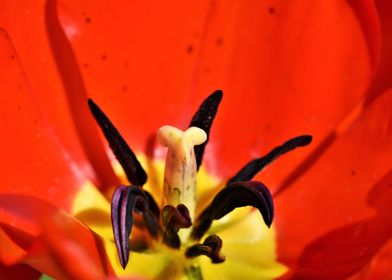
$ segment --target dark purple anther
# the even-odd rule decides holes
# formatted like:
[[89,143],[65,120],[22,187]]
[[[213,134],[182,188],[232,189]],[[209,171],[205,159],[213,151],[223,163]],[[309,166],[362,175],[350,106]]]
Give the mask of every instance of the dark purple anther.
[[164,228],[163,239],[164,243],[173,248],[180,248],[181,243],[180,239],[178,235],[178,231],[182,228],[189,228],[192,224],[188,209],[185,205],[180,204],[176,207],[171,205],[167,205],[163,208],[162,213],[162,221]]
[[149,209],[148,197],[143,189],[137,186],[132,185],[128,187],[124,186],[119,186],[115,191],[112,200],[111,209],[111,213],[113,232],[118,254],[119,255],[120,263],[124,269],[127,264],[129,259],[130,245],[129,238],[132,230],[133,222],[133,211],[143,214],[144,223],[152,236],[157,236],[160,229],[160,227],[157,219],[153,212]]
[[195,154],[197,165],[198,170],[200,166],[202,161],[205,147],[209,140],[209,134],[212,124],[217,112],[218,108],[223,96],[223,92],[221,90],[217,90],[206,98],[200,106],[198,110],[193,117],[189,126],[190,127],[194,126],[202,129],[206,132],[207,136],[207,141],[200,145],[194,147]]
[[255,175],[276,159],[282,155],[298,147],[306,146],[306,145],[310,144],[312,140],[312,136],[306,135],[302,135],[304,136],[299,136],[294,138],[287,141],[282,145],[275,148],[263,157],[253,160],[248,163],[234,176],[226,183],[229,185],[236,182],[245,181],[251,180]]
[[209,236],[208,236],[203,243],[204,244],[197,244],[190,247],[186,249],[185,255],[189,258],[198,257],[196,256],[204,255],[210,258],[213,263],[221,263],[225,261],[225,257],[220,253],[222,246],[222,241],[219,236],[215,235],[217,234],[213,234]]
[[92,99],[88,99],[88,103],[90,110],[101,129],[110,146],[110,147],[127,176],[130,183],[135,185],[140,186],[144,185],[147,180],[147,175],[140,163],[137,159],[134,153],[130,148],[119,132],[106,115]]
[[192,233],[192,237],[198,241],[207,231],[211,225],[213,220],[219,219],[226,215],[235,209],[235,208],[247,206],[253,206],[259,210],[263,218],[266,225],[270,227],[272,223],[274,215],[274,207],[271,194],[267,188],[263,183],[256,181],[248,181],[244,182],[240,182],[229,185],[220,191],[215,197],[211,203],[200,215],[196,220]]

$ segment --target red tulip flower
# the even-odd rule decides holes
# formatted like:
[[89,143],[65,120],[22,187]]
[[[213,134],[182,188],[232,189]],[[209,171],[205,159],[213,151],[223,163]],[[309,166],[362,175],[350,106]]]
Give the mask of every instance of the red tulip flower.
[[[392,7],[388,0],[329,1],[195,1],[191,3],[129,2],[40,0],[36,1],[3,1],[0,34],[0,118],[2,153],[0,197],[0,277],[10,279],[39,279],[42,273],[58,279],[113,279],[120,277],[172,278],[209,279],[385,279],[392,276],[392,226],[390,204],[392,197],[392,92],[390,86]],[[178,130],[160,130],[159,142],[155,135],[162,125],[171,125],[185,131],[204,107],[206,96],[220,88],[225,94],[210,130],[193,124],[209,134],[204,153],[192,149],[196,160],[203,154],[203,160],[195,179],[197,200],[188,195],[178,200],[163,192],[165,181],[176,169],[163,167],[166,151],[156,142],[171,146],[169,134],[183,135]],[[258,174],[235,186],[252,192],[251,199],[226,195],[232,185],[228,184],[245,165],[274,151],[289,139],[305,133],[313,136],[312,144],[284,155]],[[120,156],[131,154],[122,150],[118,153],[102,134],[109,123],[113,124],[135,158],[127,169]],[[133,182],[130,170],[139,163],[147,175],[145,184]],[[196,146],[202,143],[202,133],[187,132]],[[217,103],[202,116],[213,120]],[[110,122],[103,122],[96,112],[102,112]],[[270,229],[264,223],[271,225],[273,207],[276,213]],[[154,214],[153,201],[159,211],[159,217]],[[169,201],[181,202],[165,208]],[[185,172],[187,178],[193,178],[192,172]]]

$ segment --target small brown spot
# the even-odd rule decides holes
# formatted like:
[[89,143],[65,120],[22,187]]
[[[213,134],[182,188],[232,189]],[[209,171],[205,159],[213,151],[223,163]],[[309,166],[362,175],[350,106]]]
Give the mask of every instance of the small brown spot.
[[10,57],[12,60],[16,58],[16,57],[13,53]]
[[91,18],[90,17],[86,17],[85,19],[85,23],[89,24],[90,22],[91,24]]
[[351,175],[354,176],[356,175],[356,171],[355,170],[351,170]]
[[273,15],[274,14],[276,13],[276,10],[274,6],[270,6],[268,9],[269,14]]
[[190,44],[190,46],[189,44],[186,48],[186,53],[190,55],[192,54],[194,50],[194,46]]
[[126,92],[128,91],[128,87],[125,85],[123,85],[122,88],[123,91]]
[[106,61],[108,57],[107,56],[106,54],[102,54],[101,57],[102,60],[105,61]]
[[223,44],[223,37],[219,37],[215,40],[217,41],[215,42],[218,47],[222,46]]
[[84,68],[88,68],[89,66],[89,64],[88,63],[84,63],[83,66]]
[[266,123],[265,126],[265,130],[267,131],[271,131],[272,127],[273,126],[269,123]]
[[21,110],[23,108],[21,106],[17,106],[17,110]]

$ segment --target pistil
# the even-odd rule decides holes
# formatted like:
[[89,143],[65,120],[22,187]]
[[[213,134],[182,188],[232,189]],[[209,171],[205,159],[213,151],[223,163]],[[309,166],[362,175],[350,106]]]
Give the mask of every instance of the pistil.
[[207,134],[201,129],[197,127],[191,127],[184,131],[171,126],[162,126],[158,132],[158,140],[160,144],[168,148],[165,165],[164,184],[164,190],[163,205],[171,205],[175,207],[180,204],[185,205],[188,209],[191,220],[194,221],[196,198],[196,181],[197,165],[194,150],[194,146],[204,143],[207,139]]

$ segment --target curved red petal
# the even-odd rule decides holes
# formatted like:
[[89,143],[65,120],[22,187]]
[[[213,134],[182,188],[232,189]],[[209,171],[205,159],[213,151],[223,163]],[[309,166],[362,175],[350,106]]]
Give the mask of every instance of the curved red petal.
[[[203,37],[203,32],[209,1],[194,1],[185,5],[180,1],[173,2],[169,5],[162,0],[153,3],[121,1],[109,5],[107,1],[60,1],[59,10],[64,29],[73,46],[88,89],[91,96],[109,116],[129,143],[132,148],[141,151],[149,135],[156,132],[159,127],[164,124],[187,126],[192,115],[185,107],[191,100],[189,94],[193,92],[194,68],[197,58],[197,48]],[[202,94],[206,96],[211,92],[206,92]]]
[[[35,240],[41,235],[42,231],[40,222],[49,215],[57,212],[59,210],[52,205],[39,199],[30,196],[7,194],[0,194],[0,222],[1,232],[4,234],[2,239],[5,243],[1,243],[2,251],[2,262],[10,265],[18,263],[25,259],[31,246],[33,245]],[[7,251],[4,250],[7,246],[11,250]]]
[[17,279],[32,280],[36,280],[40,279],[41,275],[41,273],[30,267],[28,265],[22,264],[17,265],[13,266],[5,266],[0,263],[0,274],[3,280],[4,279]]
[[1,182],[0,193],[20,193],[33,195],[51,201],[55,201],[58,206],[67,209],[71,208],[73,196],[86,180],[75,165],[68,153],[61,145],[49,126],[44,120],[35,105],[27,80],[19,62],[18,57],[11,45],[10,39],[2,28],[0,34],[0,60],[2,64],[0,76],[0,102],[1,106],[0,113],[0,129],[3,133],[0,142],[2,149],[1,164]]
[[[101,1],[68,1],[61,4],[61,15],[63,26],[74,48],[86,82],[91,94],[107,112],[129,143],[140,151],[148,136],[164,122],[185,127],[202,99],[219,87],[226,93],[212,131],[210,143],[206,153],[206,159],[209,169],[221,175],[230,176],[244,163],[287,139],[300,134],[309,133],[315,136],[314,150],[321,141],[343,118],[365,94],[373,70],[368,43],[371,41],[362,28],[369,21],[374,22],[373,16],[359,18],[350,3],[339,1],[304,1],[295,4],[284,1],[276,1],[272,4],[260,1],[198,1],[187,5],[177,2],[171,5],[161,2],[150,5],[143,2],[118,1],[112,7]],[[294,153],[265,174],[265,182],[274,187],[280,182],[281,174],[286,174],[313,149],[299,153]],[[370,24],[370,31],[377,24]]]
[[[102,240],[95,234],[70,215],[51,204],[34,197],[21,195],[0,195],[0,223],[2,228],[13,241],[23,250],[27,253],[23,261],[36,269],[56,278],[87,279],[98,279],[90,276],[105,277],[103,276],[113,275],[113,270],[106,255]],[[74,264],[76,258],[79,262]]]
[[347,280],[367,280],[365,279],[380,280],[391,279],[392,277],[391,265],[392,261],[392,239],[382,246],[378,252],[373,257],[370,263],[363,268],[360,272],[353,276]]
[[70,156],[83,172],[93,179],[95,174],[87,160],[84,152],[78,138],[71,112],[72,105],[68,101],[68,97],[57,68],[51,48],[46,27],[47,23],[45,16],[45,8],[46,0],[38,0],[36,1],[3,1],[2,10],[2,17],[0,17],[0,26],[6,30],[12,39],[13,43],[30,83],[31,90],[44,118],[50,121],[51,128],[58,137],[65,149],[70,152]]
[[348,0],[347,2],[350,4],[357,17],[360,24],[366,40],[369,51],[372,61],[373,70],[375,71],[379,65],[380,61],[381,51],[381,31],[380,20],[375,1],[373,0]]
[[379,97],[357,121],[319,158],[317,162],[306,171],[300,179],[275,199],[276,209],[276,223],[278,235],[278,243],[279,259],[292,268],[291,274],[302,279],[319,279],[327,276],[336,279],[344,279],[362,268],[382,245],[392,236],[392,221],[389,214],[392,195],[392,171],[390,160],[392,153],[392,120],[391,116],[392,96],[392,89]]
[[19,262],[27,255],[26,251],[19,247],[17,243],[3,230],[1,224],[0,227],[0,245],[1,243],[0,250],[0,264],[6,265],[9,266],[13,265]]
[[[55,278],[78,279],[101,279],[114,273],[105,252],[103,244],[99,237],[93,233],[80,223],[68,215],[60,212],[43,222],[43,231],[41,237],[37,240],[29,251],[29,255],[25,261],[29,264]],[[76,258],[79,261],[75,262]],[[65,275],[67,277],[60,277]]]
[[391,83],[390,74],[392,70],[392,9],[392,5],[391,1],[385,0],[377,0],[375,1],[379,17],[381,28],[381,43],[382,41],[380,59],[381,57],[380,65],[373,82],[372,86],[369,91],[369,102],[386,90],[391,87]]

